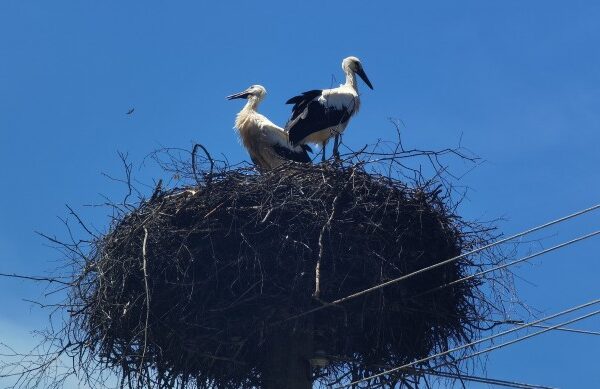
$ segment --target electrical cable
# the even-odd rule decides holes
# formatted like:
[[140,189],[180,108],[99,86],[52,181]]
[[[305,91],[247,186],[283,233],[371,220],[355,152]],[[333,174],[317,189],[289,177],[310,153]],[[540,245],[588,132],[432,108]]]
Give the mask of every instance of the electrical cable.
[[[438,357],[494,338],[538,323],[539,321],[535,321],[513,329],[485,338],[481,339],[459,347],[424,358],[418,360],[380,373],[354,381],[346,385],[338,387],[339,389],[349,387],[358,383],[366,381],[398,371],[402,370]],[[455,362],[470,358],[502,348],[530,338],[569,324],[600,314],[600,309],[592,312],[547,328],[488,348],[453,360]],[[552,317],[559,316],[600,302],[600,298],[588,303],[569,309],[553,315]],[[442,364],[437,365],[431,368],[435,368],[446,365],[447,362]],[[541,321],[545,321],[543,318]]]

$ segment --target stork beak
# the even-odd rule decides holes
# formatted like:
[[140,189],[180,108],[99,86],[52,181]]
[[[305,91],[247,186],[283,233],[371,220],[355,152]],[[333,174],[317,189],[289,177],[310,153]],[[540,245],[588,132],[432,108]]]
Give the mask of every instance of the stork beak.
[[229,100],[237,99],[242,98],[246,98],[250,95],[250,91],[249,93],[247,90],[245,91],[227,96],[226,99]]
[[362,65],[356,72],[366,84],[369,88],[373,90],[373,87],[362,67]]

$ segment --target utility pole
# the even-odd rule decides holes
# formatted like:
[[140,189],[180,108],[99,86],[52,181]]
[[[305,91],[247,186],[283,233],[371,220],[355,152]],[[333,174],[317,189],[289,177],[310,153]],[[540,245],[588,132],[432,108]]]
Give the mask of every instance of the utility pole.
[[313,337],[312,333],[302,332],[294,332],[289,329],[276,329],[270,336],[267,342],[267,353],[266,360],[262,371],[263,385],[263,389],[312,389],[312,377],[309,359],[313,356]]

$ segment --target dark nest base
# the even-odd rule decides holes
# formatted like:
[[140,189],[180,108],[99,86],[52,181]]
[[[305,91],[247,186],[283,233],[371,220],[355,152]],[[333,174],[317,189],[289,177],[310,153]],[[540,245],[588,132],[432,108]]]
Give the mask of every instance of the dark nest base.
[[[360,164],[346,162],[335,165],[292,165],[261,175],[242,169],[231,169],[212,174],[198,186],[156,192],[136,209],[115,222],[110,231],[96,243],[96,253],[75,288],[74,305],[84,307],[71,315],[81,342],[99,364],[120,372],[125,386],[136,386],[240,388],[263,387],[271,371],[282,371],[285,356],[294,351],[306,361],[315,354],[324,355],[331,362],[327,368],[306,367],[306,372],[322,383],[346,382],[382,371],[385,366],[398,366],[471,339],[477,332],[485,302],[481,300],[475,279],[432,292],[427,291],[471,273],[474,265],[468,257],[344,303],[288,321],[294,315],[458,255],[483,242],[485,233],[461,221],[440,189],[428,184],[406,186],[403,182],[366,172]],[[402,381],[413,373],[403,372],[387,380],[387,385]],[[447,367],[459,369],[451,359],[446,360]],[[314,272],[320,262],[320,277]]]

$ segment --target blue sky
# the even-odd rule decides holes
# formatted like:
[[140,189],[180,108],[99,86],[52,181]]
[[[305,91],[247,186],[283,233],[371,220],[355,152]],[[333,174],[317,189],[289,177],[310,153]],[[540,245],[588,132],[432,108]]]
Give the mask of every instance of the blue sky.
[[[270,92],[260,110],[281,125],[290,113],[283,102],[300,91],[331,86],[332,75],[342,81],[341,59],[351,54],[360,57],[376,90],[362,89],[362,112],[351,122],[343,142],[355,148],[380,138],[394,140],[395,133],[387,118],[402,119],[404,144],[424,148],[443,148],[461,143],[487,161],[461,180],[471,188],[461,210],[466,218],[505,219],[498,224],[506,235],[600,202],[600,3],[592,1],[412,2],[319,1],[203,2],[32,1],[3,0],[0,6],[0,272],[41,273],[53,268],[60,257],[33,230],[64,236],[65,232],[57,216],[66,216],[65,202],[73,206],[99,229],[106,228],[105,211],[82,206],[101,201],[100,193],[118,199],[124,189],[106,180],[100,172],[117,175],[122,172],[116,150],[128,152],[134,163],[159,146],[188,148],[196,141],[236,162],[247,159],[231,127],[242,102],[226,101],[223,97],[259,82]],[[554,332],[490,355],[485,369],[490,376],[569,388],[600,387],[600,370],[596,369],[600,338]],[[599,238],[546,256],[517,269],[517,295],[533,308],[548,314],[595,298],[600,294]],[[40,298],[44,289],[29,282],[0,279],[0,340],[27,345],[30,331],[43,325],[46,314],[22,300]],[[545,247],[599,227],[597,213],[535,236]],[[146,183],[159,174],[152,165],[134,173]],[[600,330],[600,320],[593,319],[575,325],[579,328]],[[136,107],[133,116],[124,115],[130,107]]]

